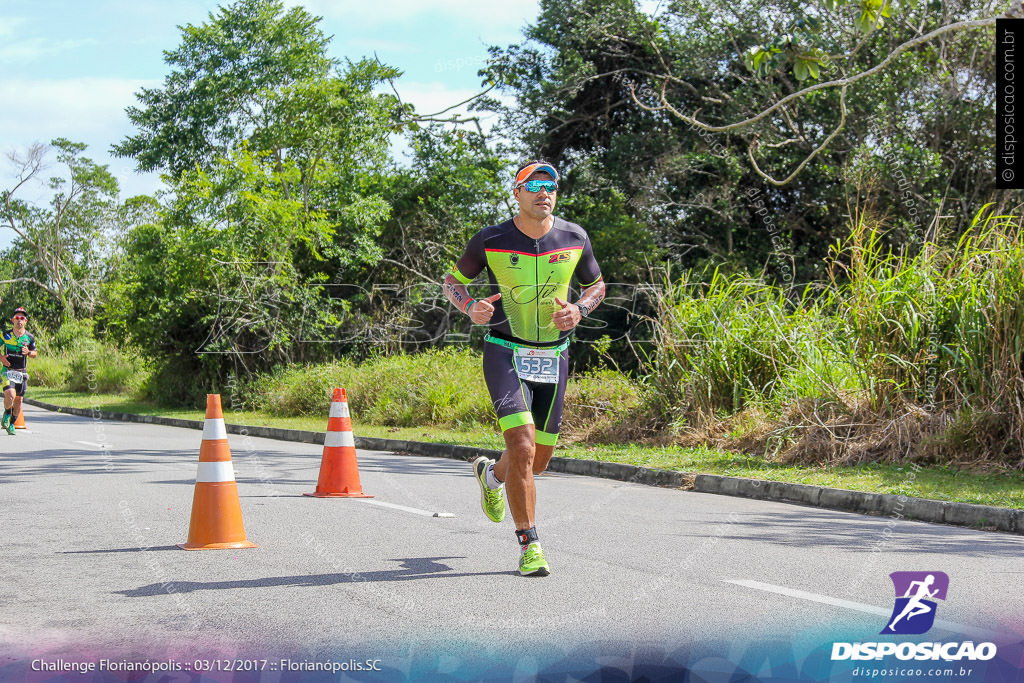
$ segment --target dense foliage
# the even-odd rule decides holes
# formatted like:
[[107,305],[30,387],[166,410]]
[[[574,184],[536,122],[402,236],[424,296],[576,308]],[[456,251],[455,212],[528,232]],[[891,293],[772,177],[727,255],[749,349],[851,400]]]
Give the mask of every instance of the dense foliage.
[[[880,345],[902,343],[876,319],[860,316],[863,300],[900,305],[900,293],[918,291],[891,278],[920,277],[955,303],[965,280],[984,259],[1016,251],[1019,234],[1008,229],[984,231],[986,245],[957,267],[935,254],[964,254],[962,238],[980,248],[971,221],[984,204],[989,215],[1012,215],[1020,193],[996,190],[992,157],[994,74],[991,22],[998,12],[980,0],[684,0],[659,5],[656,15],[634,0],[544,0],[522,43],[494,48],[480,79],[507,97],[481,98],[472,106],[500,113],[500,125],[487,133],[465,121],[428,122],[395,95],[402,73],[374,59],[341,62],[328,56],[331,40],[303,7],[286,7],[281,0],[238,0],[211,13],[203,24],[182,26],[179,47],[166,53],[167,75],[160,87],[142,89],[127,114],[136,131],[113,147],[141,169],[164,171],[168,190],[160,197],[119,198],[116,178],[90,160],[82,144],[60,139],[13,157],[19,180],[0,195],[0,226],[16,233],[0,264],[0,296],[27,306],[57,335],[62,325],[136,354],[148,365],[146,391],[166,402],[189,402],[232,377],[281,372],[291,365],[358,359],[478,340],[479,333],[440,294],[438,283],[475,230],[511,216],[508,176],[522,158],[545,157],[563,170],[558,213],[587,228],[610,290],[608,300],[579,334],[574,370],[614,366],[657,389],[643,407],[651,421],[636,424],[707,425],[768,401],[787,403],[814,397],[844,403],[847,392],[866,392],[873,411],[893,410],[893,396],[912,405],[949,406],[955,394],[987,397],[956,409],[1010,415],[1018,404],[991,384],[961,378],[989,376],[1001,387],[1007,370],[958,335],[992,335],[1006,307],[959,309],[928,304],[932,338],[965,350],[952,362],[933,348],[883,349]],[[49,154],[61,170],[49,182],[52,200],[33,204],[25,188],[42,178]],[[1004,444],[1020,439],[1018,417],[1003,419]],[[411,154],[407,162],[393,159],[392,142],[403,135]],[[839,334],[858,343],[840,353],[822,342]],[[897,329],[910,308],[890,311]],[[962,316],[982,317],[970,328]]]

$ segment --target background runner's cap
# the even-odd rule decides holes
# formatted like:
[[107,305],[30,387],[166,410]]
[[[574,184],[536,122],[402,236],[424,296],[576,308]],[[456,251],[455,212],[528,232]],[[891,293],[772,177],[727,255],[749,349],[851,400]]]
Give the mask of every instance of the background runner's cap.
[[20,307],[18,307],[14,312],[12,316],[12,320],[15,316],[19,315],[24,315],[26,319],[29,317],[27,313],[24,308]]
[[516,174],[514,186],[517,187],[523,183],[534,173],[539,171],[548,173],[556,182],[560,179],[557,171],[552,165],[538,162],[526,165]]

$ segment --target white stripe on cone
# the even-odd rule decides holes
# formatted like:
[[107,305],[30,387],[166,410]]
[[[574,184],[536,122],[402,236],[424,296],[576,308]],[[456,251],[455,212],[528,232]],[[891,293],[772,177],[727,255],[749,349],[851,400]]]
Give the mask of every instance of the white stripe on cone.
[[230,461],[218,461],[214,462],[199,462],[196,480],[197,483],[203,482],[207,483],[220,482],[228,482],[235,481],[232,462]]
[[204,423],[202,440],[218,440],[227,439],[227,435],[224,418],[207,418]]
[[355,447],[353,433],[349,431],[340,432],[332,431],[327,431],[325,438],[325,447]]
[[338,417],[350,417],[349,410],[346,402],[332,402],[330,406],[329,417],[333,418]]

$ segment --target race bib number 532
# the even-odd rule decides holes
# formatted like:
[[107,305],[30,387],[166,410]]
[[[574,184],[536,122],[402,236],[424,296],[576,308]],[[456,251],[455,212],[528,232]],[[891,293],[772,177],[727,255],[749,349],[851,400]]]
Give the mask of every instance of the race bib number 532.
[[520,347],[514,350],[514,361],[517,374],[520,379],[540,383],[557,383],[559,379],[558,351],[554,349],[533,349]]

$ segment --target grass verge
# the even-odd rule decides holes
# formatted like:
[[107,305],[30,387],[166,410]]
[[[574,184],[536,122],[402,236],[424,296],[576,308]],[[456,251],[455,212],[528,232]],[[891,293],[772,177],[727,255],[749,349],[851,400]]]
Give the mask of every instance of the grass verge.
[[[908,467],[875,463],[843,467],[819,467],[775,463],[758,456],[750,456],[706,448],[570,444],[556,450],[559,456],[580,459],[598,460],[697,473],[718,474],[863,491],[1024,509],[1024,475],[1014,473],[1000,474],[974,474],[943,467],[927,467],[913,471]],[[354,415],[354,431],[361,436],[469,445],[498,449],[503,442],[496,428],[457,429],[428,427],[390,427],[363,423]],[[202,410],[169,409],[111,394],[85,394],[42,388],[32,390],[32,398],[59,405],[83,408],[98,408],[110,411],[201,420],[205,416]],[[230,423],[310,430],[325,430],[327,418],[281,417],[258,411],[225,411],[225,420]]]

